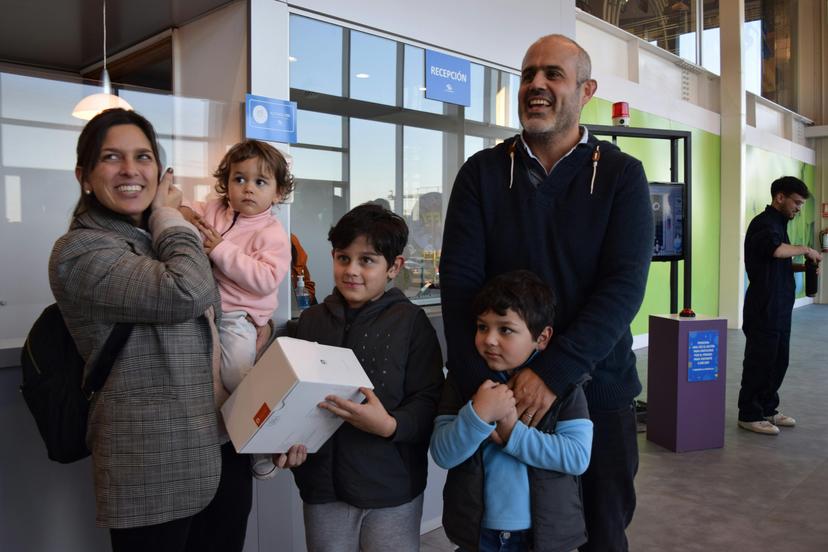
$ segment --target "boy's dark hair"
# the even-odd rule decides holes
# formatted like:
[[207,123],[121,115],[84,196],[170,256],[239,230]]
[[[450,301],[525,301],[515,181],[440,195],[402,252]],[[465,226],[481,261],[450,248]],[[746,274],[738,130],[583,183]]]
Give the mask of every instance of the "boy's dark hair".
[[294,179],[288,168],[287,161],[281,152],[265,142],[254,140],[245,140],[233,146],[225,155],[213,175],[217,180],[215,187],[216,192],[227,202],[227,192],[231,168],[231,164],[242,162],[252,158],[259,158],[259,169],[262,174],[270,174],[275,178],[277,190],[281,197],[285,198],[294,188]]
[[787,197],[793,194],[799,194],[803,199],[807,199],[810,197],[810,193],[805,183],[801,180],[792,176],[784,176],[774,181],[771,185],[771,194],[772,198],[781,192]]
[[493,311],[499,315],[505,315],[508,309],[515,311],[526,324],[533,338],[536,340],[545,327],[553,325],[555,314],[555,298],[552,289],[532,272],[527,270],[517,270],[496,276],[487,282],[476,296],[472,304],[472,315],[477,317],[489,311]]
[[389,266],[393,264],[397,256],[401,255],[408,241],[408,228],[403,218],[387,209],[375,204],[365,203],[354,208],[343,216],[330,230],[327,237],[335,249],[345,249],[356,239],[360,236],[364,236],[371,244],[386,260]]

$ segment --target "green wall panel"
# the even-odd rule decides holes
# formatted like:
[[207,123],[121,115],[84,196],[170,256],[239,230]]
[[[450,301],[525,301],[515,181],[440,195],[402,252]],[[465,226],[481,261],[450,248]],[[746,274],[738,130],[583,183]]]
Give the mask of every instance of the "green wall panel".
[[[634,109],[630,109],[631,124],[635,127],[691,131],[692,165],[692,306],[695,312],[714,316],[718,314],[718,289],[720,222],[720,136]],[[669,263],[659,262],[651,265],[646,293],[641,309],[632,324],[632,333],[636,335],[648,333],[648,315],[669,313]],[[626,152],[641,160],[650,181],[668,181],[670,172],[669,142],[665,140],[649,140],[629,138],[618,140],[618,145]],[[595,98],[588,103],[583,110],[581,120],[584,124],[611,124],[611,102]],[[679,263],[679,308],[683,303],[683,263]]]

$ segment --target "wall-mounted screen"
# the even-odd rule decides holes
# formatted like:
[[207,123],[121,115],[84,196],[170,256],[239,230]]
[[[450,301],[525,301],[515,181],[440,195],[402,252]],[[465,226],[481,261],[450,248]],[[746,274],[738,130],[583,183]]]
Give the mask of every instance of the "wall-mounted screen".
[[665,261],[684,259],[685,215],[684,183],[661,183],[655,182],[650,184],[650,192],[655,231],[652,261]]

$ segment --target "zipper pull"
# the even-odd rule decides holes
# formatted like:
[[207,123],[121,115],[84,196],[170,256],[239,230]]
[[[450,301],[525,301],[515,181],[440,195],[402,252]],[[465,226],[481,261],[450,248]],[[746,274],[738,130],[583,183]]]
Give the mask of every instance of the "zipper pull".
[[590,186],[590,195],[593,195],[595,177],[596,177],[597,168],[597,164],[600,158],[600,145],[596,145],[595,149],[592,154],[593,170]]
[[513,184],[514,170],[514,163],[516,146],[515,142],[512,142],[509,147],[510,165],[510,176],[509,189],[511,189]]

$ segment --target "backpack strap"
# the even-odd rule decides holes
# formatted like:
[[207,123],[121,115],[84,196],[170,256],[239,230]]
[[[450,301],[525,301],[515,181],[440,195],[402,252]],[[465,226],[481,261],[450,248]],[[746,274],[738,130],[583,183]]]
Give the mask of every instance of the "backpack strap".
[[134,325],[130,323],[117,323],[114,327],[109,335],[95,364],[83,383],[82,390],[87,399],[91,400],[94,395],[104,384],[109,374],[114,363],[130,335]]

